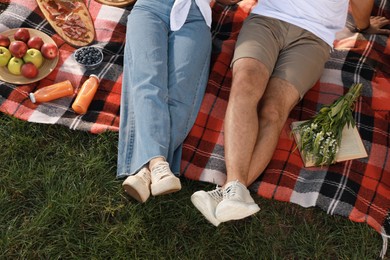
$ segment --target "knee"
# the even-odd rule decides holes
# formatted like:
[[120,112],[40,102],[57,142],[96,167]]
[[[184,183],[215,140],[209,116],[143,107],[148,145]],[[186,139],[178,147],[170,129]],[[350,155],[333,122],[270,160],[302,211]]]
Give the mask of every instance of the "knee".
[[262,96],[264,92],[263,88],[261,86],[262,84],[256,79],[250,71],[242,71],[234,73],[232,86],[229,99],[232,100],[244,102],[249,105],[254,104],[252,105],[257,105]]
[[267,102],[264,104],[260,104],[258,114],[259,118],[259,122],[266,125],[271,125],[280,127],[284,127],[283,126],[288,117],[288,111],[282,108],[281,104],[279,104],[276,102]]

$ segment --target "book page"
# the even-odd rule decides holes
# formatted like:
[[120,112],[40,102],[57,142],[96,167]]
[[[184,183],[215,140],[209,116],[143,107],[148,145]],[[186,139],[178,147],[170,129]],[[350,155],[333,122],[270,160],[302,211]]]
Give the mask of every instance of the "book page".
[[356,127],[351,127],[345,126],[342,133],[342,138],[339,151],[336,155],[336,161],[342,161],[351,159],[367,157],[368,156],[360,136],[358,131]]

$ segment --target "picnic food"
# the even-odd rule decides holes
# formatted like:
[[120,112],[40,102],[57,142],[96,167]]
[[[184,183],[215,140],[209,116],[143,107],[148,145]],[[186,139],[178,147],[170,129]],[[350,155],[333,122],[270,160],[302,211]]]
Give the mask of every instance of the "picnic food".
[[2,66],[6,66],[9,61],[10,60],[12,56],[10,52],[6,47],[0,46],[0,67]]
[[14,39],[17,40],[22,41],[26,43],[27,43],[30,38],[30,34],[28,30],[29,29],[24,28],[20,28],[15,32],[14,37]]
[[52,43],[44,43],[41,48],[42,55],[47,59],[53,59],[57,57],[58,55],[58,49],[56,45]]
[[68,96],[72,95],[74,90],[72,85],[70,81],[66,80],[61,82],[50,85],[42,88],[33,93],[30,93],[29,96],[32,103],[41,102],[46,102],[50,101],[67,96]]
[[71,45],[79,47],[88,45],[94,40],[95,34],[94,26],[89,11],[82,0],[76,0],[72,1],[66,0],[36,0],[38,5],[45,17],[54,29],[65,41]]
[[18,58],[22,58],[26,53],[28,49],[28,48],[27,44],[22,41],[18,41],[18,40],[16,41],[12,41],[9,46],[9,50],[14,57]]
[[29,62],[25,63],[24,63],[21,68],[21,73],[24,77],[29,78],[35,78],[38,74],[39,73],[38,69],[33,63]]
[[24,63],[22,59],[21,58],[13,57],[9,60],[7,67],[10,73],[14,74],[15,75],[21,75],[21,68]]
[[90,47],[85,47],[80,49],[75,52],[75,57],[76,61],[84,65],[92,65],[98,63],[103,57],[102,53],[96,47],[88,46]]
[[76,113],[80,114],[84,114],[86,113],[91,102],[93,98],[96,93],[99,83],[99,79],[96,75],[92,74],[91,74],[89,78],[84,82],[72,106],[72,108]]
[[103,60],[103,52],[99,48],[92,46],[87,46],[78,49],[74,52],[73,56],[76,62],[82,66],[84,68],[88,70],[93,70],[99,67]]
[[[6,35],[2,38],[5,42],[5,36],[10,42],[8,48],[0,46],[2,48],[0,51],[0,66],[6,66],[9,73],[17,76],[21,75],[30,79],[37,77],[39,73],[39,69],[46,59],[55,59],[58,55],[58,49],[55,43],[51,42],[44,42],[41,36],[35,35],[30,38],[30,30],[26,28],[19,28],[11,34],[12,38]],[[23,64],[32,63],[23,69],[22,68]],[[11,63],[12,56],[19,59],[13,59]],[[36,68],[32,68],[33,64]],[[34,34],[34,30],[31,31]]]
[[[25,60],[27,52],[31,49],[35,49],[41,52],[41,49],[37,47],[42,43],[40,42],[53,44],[56,48],[57,52],[57,56],[53,59],[44,58],[42,63],[38,70],[39,72],[37,76],[33,78],[27,78],[22,75],[24,74],[13,74],[14,70],[9,71],[7,64],[0,62],[0,80],[11,83],[16,84],[27,84],[38,81],[45,77],[51,72],[52,72],[59,60],[59,56],[58,49],[53,39],[49,36],[44,33],[34,29],[30,28],[25,28],[29,33],[30,37],[26,44],[25,42],[21,41],[17,44],[14,51],[16,52],[20,51],[16,47],[24,46],[27,45],[27,49],[25,54],[21,58],[25,64],[31,60],[28,58]],[[16,42],[15,37],[14,39],[15,33],[21,28],[16,28],[1,32],[2,38],[1,36],[0,43],[3,41],[6,45],[7,38],[12,44],[12,42]],[[7,48],[3,46],[6,50],[10,51],[9,47]],[[16,72],[20,72],[17,69]],[[25,47],[20,47],[23,49]]]
[[0,46],[8,48],[8,47],[10,43],[10,38],[9,40],[8,36],[1,34],[0,35]]
[[27,45],[30,48],[34,48],[40,50],[42,46],[44,43],[41,37],[38,36],[34,36],[32,37],[28,40]]
[[28,49],[26,53],[23,57],[23,61],[26,63],[30,62],[35,65],[37,69],[40,68],[44,60],[44,59],[41,52],[39,50],[35,49],[31,48],[33,49]]

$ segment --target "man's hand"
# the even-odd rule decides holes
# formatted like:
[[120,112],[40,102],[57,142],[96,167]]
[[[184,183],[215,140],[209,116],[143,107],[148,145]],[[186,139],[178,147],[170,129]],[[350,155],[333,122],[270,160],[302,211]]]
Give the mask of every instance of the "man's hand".
[[390,25],[390,20],[385,17],[379,16],[371,16],[370,19],[370,25],[368,29],[364,30],[364,33],[373,34],[383,34],[390,35],[390,29],[383,29],[384,26]]

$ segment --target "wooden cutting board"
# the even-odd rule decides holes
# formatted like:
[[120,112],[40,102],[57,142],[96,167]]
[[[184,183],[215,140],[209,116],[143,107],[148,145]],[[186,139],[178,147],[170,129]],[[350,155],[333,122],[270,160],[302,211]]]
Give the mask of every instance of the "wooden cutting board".
[[93,42],[95,35],[95,30],[93,22],[87,7],[82,0],[36,0],[37,4],[47,20],[56,32],[68,43],[73,46],[78,47],[86,46]]
[[107,5],[118,7],[124,7],[135,3],[137,1],[135,0],[95,0],[98,2]]

